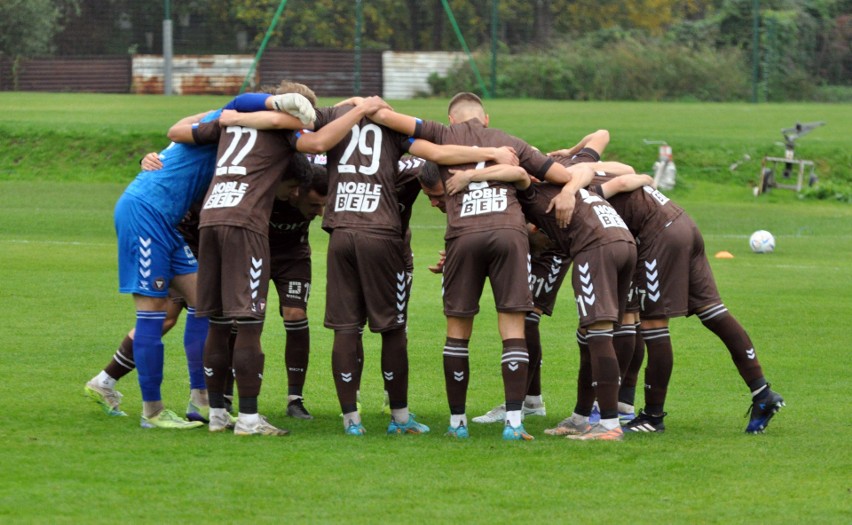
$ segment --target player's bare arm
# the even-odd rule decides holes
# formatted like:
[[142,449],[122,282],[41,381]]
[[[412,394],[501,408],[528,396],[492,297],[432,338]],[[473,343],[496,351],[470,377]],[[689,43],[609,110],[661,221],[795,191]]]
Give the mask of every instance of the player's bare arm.
[[601,185],[604,198],[608,198],[618,193],[629,192],[645,186],[655,187],[655,182],[654,178],[644,174],[627,174],[615,178]]
[[575,204],[575,193],[581,188],[590,184],[594,177],[594,170],[585,163],[577,164],[571,168],[577,168],[573,173],[563,166],[557,163],[553,163],[545,174],[545,180],[557,184],[564,185],[560,194],[553,198],[549,204],[546,213],[555,212],[558,225],[563,228],[567,227],[570,223]]
[[414,117],[396,112],[389,108],[385,108],[378,111],[371,115],[370,119],[379,124],[385,126],[405,135],[413,136],[416,130],[418,120]]
[[446,190],[450,196],[465,190],[471,182],[488,181],[495,181],[513,183],[519,189],[524,190],[531,184],[531,180],[525,169],[519,166],[514,166],[502,164],[498,164],[479,169],[457,170],[449,170],[453,176],[445,182]]
[[501,164],[518,165],[519,160],[513,147],[474,147],[455,145],[438,145],[422,139],[415,139],[408,151],[417,156],[441,165],[453,165],[483,162],[495,162]]
[[388,106],[380,97],[368,97],[364,102],[323,127],[317,133],[304,133],[297,139],[297,149],[304,153],[321,153],[327,151],[343,139],[355,124],[365,117],[373,114],[377,111]]
[[297,118],[287,113],[283,113],[275,111],[262,111],[247,113],[241,112],[234,110],[223,110],[219,120],[221,126],[242,126],[262,130],[285,129],[293,130],[304,129],[313,129],[313,123],[305,125]]
[[[586,163],[581,163],[590,165],[594,171],[602,171],[612,175],[617,175],[636,174],[635,169],[631,166],[620,162],[612,161],[598,161],[600,162]],[[572,168],[579,165],[575,165],[568,168],[570,172]]]
[[579,142],[570,148],[557,150],[552,152],[549,152],[548,155],[557,155],[569,157],[574,155],[586,146],[601,154],[609,143],[610,137],[608,130],[600,129],[586,136]]
[[197,123],[210,112],[209,111],[185,117],[181,119],[172,126],[166,136],[173,142],[188,144],[193,144],[194,142],[192,135],[192,126]]
[[[337,107],[349,105],[354,105],[356,106],[364,103],[366,99],[363,97],[358,96],[354,96],[341,101],[335,104],[334,107]],[[393,109],[388,103],[387,107],[388,109],[393,110]]]

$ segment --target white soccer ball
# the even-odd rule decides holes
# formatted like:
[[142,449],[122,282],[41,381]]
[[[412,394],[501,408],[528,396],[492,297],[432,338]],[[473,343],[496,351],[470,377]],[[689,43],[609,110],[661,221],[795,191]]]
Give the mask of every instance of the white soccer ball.
[[752,234],[749,240],[749,245],[752,251],[756,253],[773,253],[775,246],[775,238],[770,232],[763,230],[758,230]]

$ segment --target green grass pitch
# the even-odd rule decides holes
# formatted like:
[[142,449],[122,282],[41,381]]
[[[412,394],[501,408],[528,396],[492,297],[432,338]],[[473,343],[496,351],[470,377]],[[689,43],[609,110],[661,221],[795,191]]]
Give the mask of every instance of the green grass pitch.
[[[0,146],[0,362],[4,423],[1,427],[0,521],[7,523],[385,522],[440,523],[460,520],[474,523],[615,521],[642,523],[846,523],[852,521],[848,404],[851,396],[848,350],[852,305],[852,208],[846,204],[802,200],[782,189],[755,200],[746,182],[756,179],[757,160],[731,174],[727,166],[748,151],[753,158],[775,153],[778,130],[796,121],[827,120],[829,126],[803,139],[801,150],[820,157],[820,172],[844,180],[848,177],[850,108],[842,106],[587,104],[522,101],[489,101],[492,125],[508,129],[544,150],[570,145],[591,130],[606,126],[614,136],[608,156],[649,168],[657,152],[640,139],[668,139],[678,156],[678,187],[667,194],[686,208],[704,233],[708,254],[729,250],[735,259],[710,258],[725,304],[749,331],[767,376],[788,403],[761,436],[744,435],[749,396],[723,345],[694,318],[672,321],[675,366],[668,397],[665,435],[628,435],[622,443],[581,443],[542,434],[573,408],[578,356],[573,334],[577,322],[569,286],[563,289],[553,317],[542,319],[543,387],[548,416],[527,418],[534,443],[503,443],[498,426],[472,424],[470,440],[459,442],[443,437],[448,420],[441,361],[445,325],[441,310],[440,278],[425,270],[442,246],[444,217],[420,197],[412,219],[415,271],[409,330],[411,408],[433,431],[425,436],[385,436],[378,336],[365,334],[366,362],[362,391],[366,436],[361,440],[344,437],[330,369],[331,333],[322,327],[326,235],[313,224],[314,283],[309,312],[313,348],[305,393],[313,422],[285,418],[286,376],[283,360],[284,332],[272,291],[263,341],[267,359],[260,409],[272,422],[292,430],[286,438],[243,438],[201,430],[174,432],[140,429],[141,398],[134,373],[119,382],[128,418],[109,418],[81,394],[84,383],[104,366],[135,319],[131,299],[118,294],[112,210],[143,152],[165,145],[164,130],[181,116],[221,104],[224,98],[107,96],[99,110],[95,95],[0,94],[4,115],[0,131],[10,139]],[[484,293],[472,340],[469,418],[502,401],[499,340],[490,292]],[[181,411],[189,397],[180,323],[167,337],[163,395],[166,406]],[[398,109],[442,120],[446,101],[394,102]],[[778,242],[771,255],[751,254],[746,239],[756,229],[770,230]]]

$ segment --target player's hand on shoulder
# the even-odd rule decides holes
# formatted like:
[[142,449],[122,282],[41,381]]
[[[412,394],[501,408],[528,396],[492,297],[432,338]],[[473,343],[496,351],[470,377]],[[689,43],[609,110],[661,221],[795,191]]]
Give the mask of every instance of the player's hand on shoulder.
[[380,97],[376,96],[372,96],[364,99],[363,104],[358,105],[364,109],[366,115],[371,115],[381,109],[385,109],[392,110],[393,108],[385,101]]
[[140,165],[143,171],[153,171],[158,170],[163,168],[163,164],[157,152],[148,152],[140,161]]
[[562,228],[568,227],[570,223],[576,201],[575,197],[572,193],[563,190],[551,200],[546,210],[546,214],[554,211],[558,225]]
[[466,190],[471,181],[476,170],[464,170],[450,169],[449,172],[452,176],[447,180],[445,182],[445,187],[448,195],[454,195],[463,191]]
[[233,110],[223,110],[219,118],[219,123],[220,127],[234,126],[239,125],[240,112]]
[[515,166],[519,166],[519,160],[516,151],[513,147],[509,146],[504,146],[496,148],[495,159],[495,164],[505,164]]

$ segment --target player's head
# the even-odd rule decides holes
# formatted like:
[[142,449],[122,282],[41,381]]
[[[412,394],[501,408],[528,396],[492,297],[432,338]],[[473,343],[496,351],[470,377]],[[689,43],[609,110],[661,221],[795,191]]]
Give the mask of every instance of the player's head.
[[487,128],[489,119],[485,110],[481,99],[476,94],[469,92],[462,92],[455,95],[451,100],[448,106],[448,116],[451,124],[464,122],[475,118],[481,121]]
[[282,80],[275,92],[275,94],[293,93],[297,93],[302,95],[309,100],[313,107],[317,107],[317,98],[312,89],[303,84],[286,80]]
[[423,192],[429,199],[432,206],[437,208],[446,213],[446,196],[444,187],[437,164],[429,161],[426,161],[419,171],[417,177]]
[[310,168],[310,163],[301,152],[293,155],[283,173],[276,189],[276,197],[282,200],[289,200],[295,196],[298,189],[301,185],[309,183],[312,174]]
[[278,86],[268,84],[264,84],[264,85],[259,86],[256,91],[258,93],[273,94],[277,94]]
[[311,174],[309,182],[300,186],[296,197],[291,202],[302,214],[309,221],[318,216],[322,216],[328,191],[328,176],[326,167],[319,164],[309,163],[309,170]]

